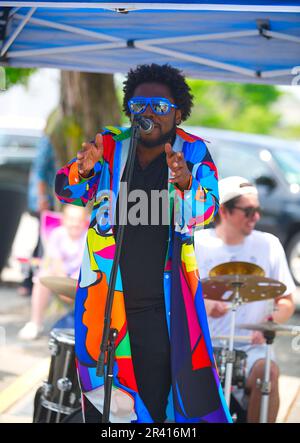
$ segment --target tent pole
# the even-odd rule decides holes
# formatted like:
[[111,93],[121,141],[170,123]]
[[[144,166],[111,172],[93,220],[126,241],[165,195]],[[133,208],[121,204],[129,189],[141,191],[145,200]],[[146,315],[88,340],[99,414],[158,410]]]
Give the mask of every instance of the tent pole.
[[77,53],[82,52],[93,51],[97,50],[98,51],[111,49],[122,48],[126,48],[128,44],[124,41],[118,41],[120,42],[104,43],[98,44],[80,45],[65,47],[43,48],[35,50],[29,50],[11,51],[7,54],[9,58],[10,57],[23,57],[36,56],[54,54],[54,55],[59,54],[76,52]]
[[275,38],[281,40],[292,41],[290,42],[300,43],[300,37],[290,35],[283,33],[273,31],[269,30],[264,30],[263,33],[264,36],[269,37]]
[[269,78],[282,76],[287,75],[292,76],[297,74],[293,74],[292,69],[293,71],[294,65],[290,70],[288,69],[277,70],[263,71],[261,73],[261,78]]
[[25,16],[23,21],[21,22],[12,35],[4,45],[1,52],[0,56],[3,57],[6,53],[9,48],[13,43],[26,25],[29,21],[31,17],[35,12],[37,8],[31,8],[26,16]]
[[[111,42],[118,41],[123,41],[119,38],[100,33],[72,26],[50,21],[43,19],[36,18],[32,18],[30,23],[57,29],[75,34],[77,34],[97,39],[102,40],[113,41]],[[21,14],[16,14],[15,17],[21,19],[25,17]]]
[[257,29],[255,30],[251,30],[236,32],[230,32],[209,34],[197,35],[193,35],[183,36],[152,39],[139,40],[139,43],[150,45],[161,44],[161,43],[165,44],[174,43],[183,43],[197,41],[210,41],[222,39],[226,40],[224,39],[250,37],[260,35]]
[[242,68],[226,63],[219,62],[201,57],[191,55],[182,53],[178,51],[168,50],[170,49],[158,48],[153,46],[149,46],[145,44],[141,44],[137,41],[134,42],[135,47],[143,50],[173,57],[176,59],[184,60],[199,64],[217,68],[220,69],[245,75],[249,77],[256,77],[256,72],[253,70]]

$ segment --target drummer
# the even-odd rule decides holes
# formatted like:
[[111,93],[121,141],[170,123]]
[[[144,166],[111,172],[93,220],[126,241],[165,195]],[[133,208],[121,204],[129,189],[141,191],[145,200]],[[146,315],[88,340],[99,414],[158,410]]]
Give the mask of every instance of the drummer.
[[[292,295],[296,288],[288,267],[284,251],[279,239],[272,234],[255,230],[255,226],[260,218],[260,209],[257,189],[247,179],[236,176],[231,176],[219,181],[220,207],[215,222],[215,228],[198,231],[195,236],[195,250],[201,279],[208,277],[211,269],[217,265],[232,261],[242,261],[254,263],[265,270],[265,276],[282,282],[287,288],[285,293],[274,300],[252,302],[244,304],[237,309],[236,324],[247,323],[259,323],[266,320],[272,315],[274,322],[285,323],[293,314],[295,308]],[[244,350],[247,354],[247,376],[245,394],[241,401],[247,404],[247,422],[254,423],[259,422],[261,395],[260,387],[257,386],[257,379],[263,380],[265,360],[265,341],[261,332],[252,332],[236,328],[235,335],[240,336],[249,335],[249,342],[235,341],[234,348]],[[219,301],[205,300],[211,337],[230,336],[230,320],[229,303]],[[271,391],[269,399],[269,413],[268,422],[275,422],[279,407],[279,393],[278,388],[279,370],[273,355],[271,369]],[[220,346],[222,342],[213,340],[213,346]],[[272,312],[275,303],[276,310]]]

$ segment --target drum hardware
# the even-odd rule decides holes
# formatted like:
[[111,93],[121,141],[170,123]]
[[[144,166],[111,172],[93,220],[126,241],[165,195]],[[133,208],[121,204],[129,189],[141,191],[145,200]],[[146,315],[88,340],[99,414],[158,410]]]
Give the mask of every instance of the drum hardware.
[[[60,416],[60,418],[62,414],[65,415],[69,415],[77,410],[79,408],[76,408],[65,406],[58,405],[58,404],[44,399],[42,403],[42,406],[52,413],[53,412]],[[51,415],[48,414],[46,423],[47,422],[48,423],[52,422],[51,419]],[[57,423],[60,422],[56,420],[55,422]]]
[[232,356],[234,345],[234,337],[236,318],[236,311],[238,307],[242,304],[242,300],[240,296],[239,290],[241,286],[239,282],[237,282],[231,286],[233,286],[234,293],[234,297],[231,308],[231,324],[230,329],[229,352],[229,356],[231,356],[231,360],[227,360],[226,364],[225,385],[225,398],[227,402],[229,408],[230,406],[231,386],[232,378],[233,365]]
[[57,386],[59,390],[65,392],[69,392],[71,390],[72,386],[72,382],[66,377],[64,378],[62,378],[57,381]]
[[[245,342],[250,343],[252,339],[251,336],[239,336],[235,335],[234,337],[234,341],[237,342]],[[217,340],[224,341],[225,343],[229,340],[230,336],[228,335],[225,335],[221,336],[212,336],[211,339],[212,341]]]
[[264,277],[265,274],[262,268],[252,263],[236,261],[234,262],[223,263],[211,269],[209,273],[209,277],[201,280],[202,285],[203,297],[211,300],[227,302],[231,302],[231,313],[229,343],[228,350],[230,359],[226,361],[226,368],[224,392],[225,398],[229,408],[230,404],[233,368],[232,355],[234,349],[234,336],[236,320],[236,311],[241,304],[261,300],[271,299],[283,294],[286,289],[286,286],[275,280]]
[[220,374],[220,379],[221,383],[223,383],[225,378],[226,370],[226,363],[227,359],[226,354],[226,349],[222,348],[221,350],[220,367],[219,376]]
[[226,361],[232,363],[232,365],[235,361],[236,356],[236,352],[234,350],[232,351],[228,350],[226,354]]
[[46,398],[50,397],[53,391],[53,386],[49,383],[46,381],[44,381],[42,385],[43,394],[45,397]]
[[54,339],[50,339],[48,345],[48,349],[50,350],[51,356],[56,356],[58,353],[58,346]]
[[256,381],[256,386],[265,394],[270,394],[271,390],[271,385],[270,381],[269,383],[263,382],[259,377]]
[[288,335],[290,336],[300,334],[300,327],[288,325],[284,325],[278,324],[271,320],[267,320],[269,321],[257,324],[242,324],[238,325],[240,329],[245,329],[250,330],[259,331],[263,333],[266,343],[266,354],[264,372],[264,377],[263,381],[257,379],[257,384],[261,391],[260,423],[268,423],[269,397],[271,390],[271,382],[270,378],[271,370],[271,355],[272,347],[276,334],[281,335]]
[[246,382],[246,367],[247,355],[245,351],[235,349],[231,352],[223,346],[224,347],[214,347],[213,349],[215,357],[219,375],[220,381],[224,388],[224,382],[226,379],[226,374],[227,368],[226,366],[228,361],[233,364],[233,371],[231,383],[232,386],[236,386],[240,389],[244,387]]
[[35,401],[34,422],[45,422],[50,423],[54,422],[59,423],[67,416],[78,410],[81,404],[81,395],[76,373],[75,360],[75,346],[74,331],[70,329],[53,329],[50,334],[49,347],[51,354],[51,361],[49,371],[48,378],[38,390]]
[[[74,392],[71,392],[69,398],[70,404],[73,405],[74,405],[75,401],[76,403],[77,398]],[[80,403],[80,400],[79,401]]]
[[[63,371],[63,378],[58,380],[57,383],[57,387],[60,392],[58,406],[61,408],[63,405],[64,396],[66,392],[71,389],[69,389],[65,389],[69,387],[66,383],[64,385],[64,381],[66,381],[67,377],[67,372],[70,364],[71,352],[72,351],[68,350],[66,356],[66,358]],[[58,412],[56,418],[56,422],[57,424],[60,420],[61,412]],[[72,387],[72,383],[70,387],[70,388]]]

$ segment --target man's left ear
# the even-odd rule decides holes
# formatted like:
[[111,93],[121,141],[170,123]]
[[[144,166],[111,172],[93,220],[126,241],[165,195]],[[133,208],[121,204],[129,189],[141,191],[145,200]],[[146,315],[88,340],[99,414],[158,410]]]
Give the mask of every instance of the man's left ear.
[[175,115],[175,117],[176,125],[180,125],[181,123],[182,116],[181,114],[181,110],[177,109]]

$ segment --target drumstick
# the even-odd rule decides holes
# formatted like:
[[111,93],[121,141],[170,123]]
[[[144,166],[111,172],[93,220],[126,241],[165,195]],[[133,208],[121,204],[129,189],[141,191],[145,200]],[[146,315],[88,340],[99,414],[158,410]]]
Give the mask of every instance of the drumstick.
[[[250,342],[252,341],[252,337],[250,336],[234,336],[234,341],[245,342]],[[211,340],[229,340],[230,338],[230,336],[226,335],[228,336],[215,336],[211,337]]]

